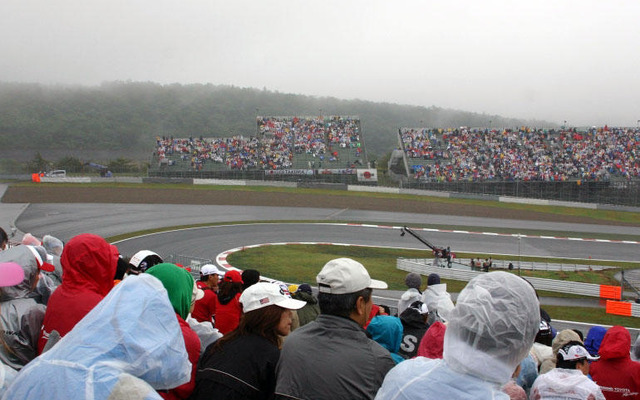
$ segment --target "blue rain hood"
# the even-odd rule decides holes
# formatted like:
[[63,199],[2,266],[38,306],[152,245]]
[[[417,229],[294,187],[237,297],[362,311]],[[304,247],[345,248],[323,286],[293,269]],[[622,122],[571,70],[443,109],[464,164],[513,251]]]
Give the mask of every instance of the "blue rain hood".
[[403,360],[403,358],[397,354],[400,348],[403,334],[403,327],[399,318],[393,316],[381,315],[373,318],[367,327],[367,331],[371,335],[373,340],[377,342],[391,353],[393,359],[397,363]]
[[144,274],[130,277],[120,283],[56,345],[23,368],[7,391],[4,400],[21,399],[68,398],[104,399],[134,390],[148,399],[160,398],[154,389],[169,389],[189,381],[191,370],[182,334],[175,313],[161,282],[153,276]]

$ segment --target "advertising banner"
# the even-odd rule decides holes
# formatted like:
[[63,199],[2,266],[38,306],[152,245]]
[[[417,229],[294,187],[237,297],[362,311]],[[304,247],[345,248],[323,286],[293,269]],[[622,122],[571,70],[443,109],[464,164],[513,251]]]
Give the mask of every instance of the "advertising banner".
[[375,169],[358,169],[357,172],[357,177],[359,182],[377,182],[378,179],[377,174],[377,170]]

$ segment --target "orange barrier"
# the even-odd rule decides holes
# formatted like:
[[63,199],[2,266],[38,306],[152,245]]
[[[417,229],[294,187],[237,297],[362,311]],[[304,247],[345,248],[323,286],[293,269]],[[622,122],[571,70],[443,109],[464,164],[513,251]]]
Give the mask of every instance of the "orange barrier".
[[32,181],[38,183],[42,182],[41,181],[40,176],[41,175],[37,173],[33,173],[32,176]]
[[622,297],[622,291],[620,286],[600,285],[600,298],[609,299],[613,299],[620,300]]
[[626,316],[632,316],[632,303],[626,302],[615,301],[607,300],[606,303],[606,314],[612,314]]

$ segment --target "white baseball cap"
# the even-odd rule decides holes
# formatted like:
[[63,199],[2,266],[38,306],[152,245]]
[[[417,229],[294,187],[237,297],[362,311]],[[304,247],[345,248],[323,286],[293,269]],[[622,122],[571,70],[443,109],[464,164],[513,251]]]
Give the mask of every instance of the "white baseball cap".
[[[152,251],[148,250],[141,250],[134,254],[131,258],[129,262],[134,268],[144,272],[152,266],[162,262],[164,260],[158,254]],[[150,258],[149,260],[145,261],[149,256]]]
[[560,354],[564,361],[571,361],[575,360],[586,359],[590,361],[595,361],[599,359],[599,356],[591,356],[587,350],[582,345],[576,344],[567,344],[558,350],[558,354]]
[[211,264],[206,264],[200,268],[200,273],[202,276],[206,276],[216,274],[220,276],[224,275],[215,265]]
[[371,279],[365,267],[360,263],[354,260],[347,258],[340,258],[329,261],[325,265],[316,278],[319,288],[319,293],[338,294],[346,294],[358,292],[366,288],[377,289],[387,289],[388,285],[383,281]]
[[283,289],[280,285],[268,282],[259,282],[244,290],[239,300],[243,307],[243,312],[245,313],[272,305],[276,305],[282,308],[296,310],[301,308],[306,305],[305,301],[296,300],[291,298],[288,292]]

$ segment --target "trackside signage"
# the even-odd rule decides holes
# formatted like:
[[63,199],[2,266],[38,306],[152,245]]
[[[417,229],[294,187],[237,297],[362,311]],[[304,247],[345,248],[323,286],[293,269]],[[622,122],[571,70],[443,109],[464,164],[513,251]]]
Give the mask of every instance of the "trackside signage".
[[359,182],[376,182],[378,181],[377,170],[375,169],[358,169],[357,172],[357,178]]

